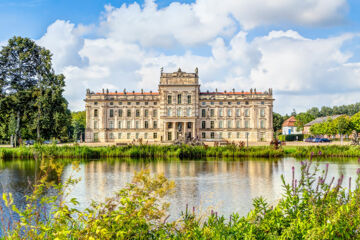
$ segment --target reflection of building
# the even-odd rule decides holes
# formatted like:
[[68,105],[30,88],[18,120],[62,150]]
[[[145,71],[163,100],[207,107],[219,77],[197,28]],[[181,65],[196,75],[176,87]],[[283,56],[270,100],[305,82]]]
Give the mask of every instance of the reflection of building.
[[172,73],[165,73],[161,72],[159,88],[158,92],[142,92],[137,93],[124,91],[111,93],[107,90],[100,93],[94,93],[87,89],[86,102],[86,115],[87,119],[86,134],[86,142],[98,141],[103,142],[128,142],[140,138],[150,142],[169,142],[194,138],[202,140],[245,140],[248,133],[249,141],[270,141],[272,137],[272,115],[273,101],[271,88],[265,92],[257,92],[255,88],[249,92],[238,92],[234,90],[227,92],[200,92],[199,78],[197,68],[193,74],[179,71]]

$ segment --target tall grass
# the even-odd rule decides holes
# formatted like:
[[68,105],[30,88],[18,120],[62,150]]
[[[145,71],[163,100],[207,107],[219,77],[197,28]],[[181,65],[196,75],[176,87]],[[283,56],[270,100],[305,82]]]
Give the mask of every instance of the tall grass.
[[93,159],[122,157],[131,158],[147,158],[151,159],[158,158],[200,159],[204,159],[208,157],[219,158],[240,158],[245,157],[260,158],[271,158],[289,156],[302,158],[311,156],[316,157],[360,157],[360,146],[314,146],[292,147],[286,147],[275,149],[271,146],[241,147],[233,145],[212,147],[203,146],[175,145],[139,145],[117,146],[98,147],[76,146],[37,145],[32,147],[6,148],[0,148],[0,160],[23,159],[33,159],[50,157],[60,159]]

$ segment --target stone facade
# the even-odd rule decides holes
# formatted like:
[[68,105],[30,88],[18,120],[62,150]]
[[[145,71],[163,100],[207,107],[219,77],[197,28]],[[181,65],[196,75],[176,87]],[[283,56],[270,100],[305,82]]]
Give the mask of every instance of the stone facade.
[[104,90],[98,94],[87,90],[86,99],[86,142],[122,142],[127,143],[140,138],[145,142],[163,142],[186,141],[197,139],[201,141],[247,141],[252,142],[271,141],[273,134],[273,105],[272,88],[265,92],[258,92],[254,89],[247,92],[226,91],[222,92],[201,92],[199,83],[198,70],[193,73],[185,73],[180,69],[175,73],[165,73],[161,72],[159,88],[158,92],[126,92],[111,92]]

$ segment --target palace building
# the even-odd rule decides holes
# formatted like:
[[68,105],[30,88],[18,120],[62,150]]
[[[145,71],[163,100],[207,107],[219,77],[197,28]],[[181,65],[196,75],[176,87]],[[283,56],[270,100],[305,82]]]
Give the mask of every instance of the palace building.
[[219,92],[200,91],[198,69],[196,68],[194,73],[187,73],[180,70],[172,73],[164,73],[162,69],[158,88],[158,92],[143,92],[128,92],[124,90],[120,92],[110,92],[104,89],[98,93],[91,92],[88,88],[86,94],[86,127],[85,142],[105,142],[128,143],[138,139],[150,143],[171,142],[196,140],[205,142],[224,141],[236,142],[241,141],[257,142],[262,141],[271,141],[273,136],[273,103],[272,88],[264,92],[258,92],[252,89],[248,92],[243,91],[237,92],[235,90]]

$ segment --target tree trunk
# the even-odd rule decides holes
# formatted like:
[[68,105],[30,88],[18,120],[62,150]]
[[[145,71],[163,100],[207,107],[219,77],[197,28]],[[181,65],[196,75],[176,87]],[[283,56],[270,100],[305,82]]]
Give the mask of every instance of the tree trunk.
[[14,141],[15,145],[16,148],[18,145],[20,134],[20,111],[17,111],[16,122],[15,137]]

